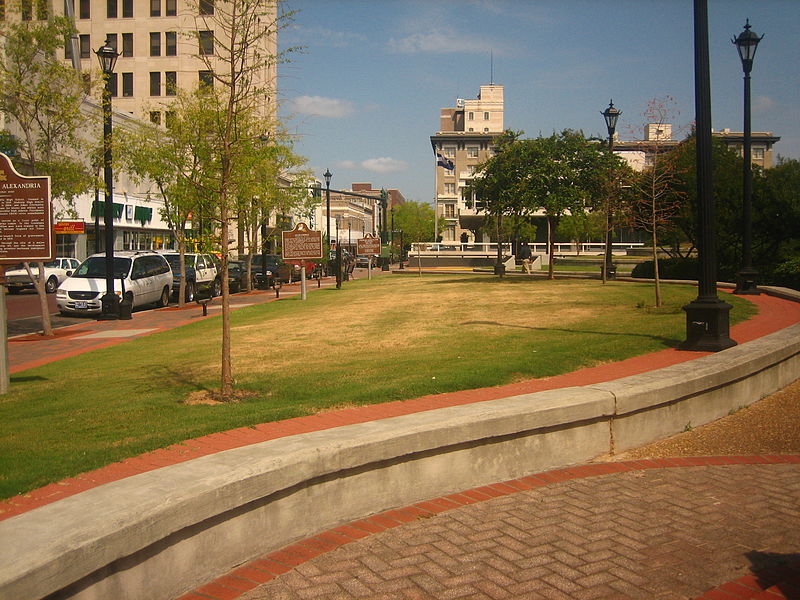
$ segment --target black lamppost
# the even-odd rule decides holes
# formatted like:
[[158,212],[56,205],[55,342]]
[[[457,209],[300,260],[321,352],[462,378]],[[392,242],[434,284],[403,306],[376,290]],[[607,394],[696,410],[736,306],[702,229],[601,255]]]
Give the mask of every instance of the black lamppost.
[[106,292],[101,299],[101,311],[98,320],[115,320],[120,318],[120,299],[116,294],[114,288],[114,225],[112,147],[111,79],[117,58],[119,54],[106,40],[103,46],[96,51],[105,80],[105,84],[102,97],[102,105],[104,126],[103,131],[105,201],[104,216],[105,244]]
[[756,286],[757,270],[752,267],[752,250],[751,246],[752,230],[751,204],[752,192],[751,135],[750,75],[757,46],[762,38],[750,30],[749,19],[747,19],[744,31],[731,41],[736,45],[742,64],[744,75],[744,139],[743,152],[744,156],[743,173],[743,214],[742,267],[737,274],[737,285],[734,293],[739,294],[756,295],[760,293]]
[[342,283],[342,262],[341,247],[339,235],[339,215],[337,215],[335,221],[336,219],[336,268],[336,289],[341,289]]
[[[615,273],[612,267],[612,243],[611,245],[613,222],[613,213],[611,200],[610,196],[607,201],[605,244],[605,255],[603,275],[603,281],[614,278]],[[608,152],[612,155],[614,136],[617,122],[621,112],[613,106],[613,98],[606,109],[601,113],[604,117],[606,123],[608,134]]]
[[[381,189],[380,195],[381,213],[381,230],[380,237],[382,246],[388,244],[387,218],[388,194],[385,189]],[[389,271],[389,267],[388,258],[381,256],[381,271]]]
[[326,234],[328,246],[330,247],[330,228],[331,224],[330,219],[330,183],[332,175],[327,168],[324,175],[326,186]]
[[394,214],[395,210],[393,204],[390,209],[390,253],[390,264],[394,263],[393,262],[394,240],[395,229],[394,231]]
[[708,351],[719,351],[737,344],[729,336],[729,312],[732,307],[718,298],[716,288],[716,275],[715,203],[713,195],[712,166],[710,76],[708,41],[708,19],[707,0],[694,0],[694,44],[695,78],[697,202],[698,220],[698,251],[701,269],[698,284],[698,298],[683,307],[686,314],[686,340],[679,346],[685,350]]

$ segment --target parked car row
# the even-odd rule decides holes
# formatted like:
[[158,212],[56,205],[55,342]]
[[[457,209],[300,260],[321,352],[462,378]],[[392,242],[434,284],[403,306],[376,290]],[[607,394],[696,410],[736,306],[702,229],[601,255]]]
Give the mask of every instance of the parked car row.
[[[54,293],[60,283],[68,277],[70,271],[74,270],[81,264],[77,259],[68,257],[59,257],[54,260],[44,263],[45,293]],[[34,289],[34,284],[23,264],[18,264],[6,270],[6,284],[10,294],[16,294],[26,289]],[[38,263],[30,263],[34,279],[38,280],[39,274]]]

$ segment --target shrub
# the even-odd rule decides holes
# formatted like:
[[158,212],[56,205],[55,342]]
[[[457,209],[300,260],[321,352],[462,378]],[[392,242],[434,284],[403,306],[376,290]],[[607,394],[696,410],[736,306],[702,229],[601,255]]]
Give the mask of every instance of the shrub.
[[[659,277],[665,279],[694,280],[699,280],[700,266],[698,260],[694,257],[687,258],[669,258],[659,259]],[[645,278],[650,279],[654,277],[654,273],[653,260],[648,261],[644,261],[635,266],[632,272],[631,276],[635,278]]]

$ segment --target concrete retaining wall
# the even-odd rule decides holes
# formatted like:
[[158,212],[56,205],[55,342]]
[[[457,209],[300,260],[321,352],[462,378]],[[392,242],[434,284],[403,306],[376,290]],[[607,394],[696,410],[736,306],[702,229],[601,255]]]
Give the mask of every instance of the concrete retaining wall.
[[603,454],[636,446],[715,419],[788,385],[800,375],[800,324],[765,337],[709,356],[645,374],[587,387],[561,389],[454,407],[278,439],[220,453],[103,485],[0,523],[0,598],[170,599],[254,557],[321,530],[377,512],[440,495],[556,467],[583,462]]

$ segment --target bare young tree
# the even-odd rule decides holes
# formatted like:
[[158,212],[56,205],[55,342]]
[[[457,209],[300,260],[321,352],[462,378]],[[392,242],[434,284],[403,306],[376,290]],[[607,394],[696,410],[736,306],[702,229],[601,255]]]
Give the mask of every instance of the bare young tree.
[[632,225],[650,233],[654,274],[655,306],[660,308],[662,304],[658,259],[659,249],[659,234],[671,226],[672,220],[682,206],[682,195],[677,191],[679,180],[679,169],[675,156],[665,142],[672,138],[666,135],[667,127],[677,114],[674,100],[670,97],[650,100],[644,113],[645,125],[655,134],[650,136],[650,147],[647,153],[649,158],[644,170],[632,179],[631,209],[629,214]]

